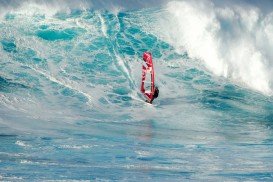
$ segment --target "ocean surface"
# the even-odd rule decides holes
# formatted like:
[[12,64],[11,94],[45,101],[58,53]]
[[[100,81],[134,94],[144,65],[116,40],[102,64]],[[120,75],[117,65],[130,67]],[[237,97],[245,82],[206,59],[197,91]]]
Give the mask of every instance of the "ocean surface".
[[[273,12],[269,1],[232,2],[220,1],[153,1],[152,6],[140,2],[134,6],[128,2],[114,1],[103,8],[103,3],[99,5],[86,1],[68,1],[41,2],[35,1],[0,1],[0,181],[241,181],[273,181],[273,51]],[[152,105],[145,102],[140,90],[142,55],[146,50],[152,53],[156,75],[155,82],[161,92]]]

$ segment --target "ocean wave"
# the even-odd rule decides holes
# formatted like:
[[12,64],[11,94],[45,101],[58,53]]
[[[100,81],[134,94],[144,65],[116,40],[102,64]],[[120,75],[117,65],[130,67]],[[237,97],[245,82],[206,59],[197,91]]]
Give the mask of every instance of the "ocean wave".
[[268,95],[272,95],[273,91],[273,81],[271,76],[273,68],[273,55],[271,49],[273,42],[272,28],[273,22],[273,13],[264,14],[262,10],[255,6],[250,4],[233,3],[220,5],[208,0],[206,1],[177,1],[169,2],[166,7],[167,15],[162,17],[159,25],[154,25],[161,27],[158,31],[154,31],[172,45],[176,47],[179,52],[183,51],[187,51],[190,57],[200,59],[211,72],[219,76],[223,76],[242,86],[246,86],[250,88]]

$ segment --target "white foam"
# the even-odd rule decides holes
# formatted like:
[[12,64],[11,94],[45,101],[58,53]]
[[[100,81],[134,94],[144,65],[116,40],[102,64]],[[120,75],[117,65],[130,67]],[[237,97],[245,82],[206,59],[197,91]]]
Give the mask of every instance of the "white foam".
[[135,151],[135,152],[138,156],[139,157],[148,157],[152,155],[149,151],[142,151],[138,150],[140,151]]
[[125,60],[120,57],[116,52],[115,54],[116,58],[120,67],[121,67],[123,71],[126,75],[131,83],[133,82],[131,77],[130,72],[126,66],[125,65]]
[[32,67],[29,67],[33,70],[42,75],[51,81],[63,86],[70,89],[75,91],[85,96],[88,100],[87,104],[88,103],[91,107],[92,103],[93,102],[91,102],[93,98],[92,97],[92,96],[87,93],[83,92],[85,91],[80,90],[73,86],[68,83],[65,83],[59,80],[53,76],[50,75],[36,68]]
[[30,145],[27,144],[22,141],[18,141],[20,140],[16,141],[16,143],[15,144],[19,146],[25,147],[29,147]]
[[213,73],[219,76],[223,76],[244,85],[268,95],[272,95],[273,91],[272,67],[273,65],[273,53],[271,50],[273,43],[273,13],[265,15],[256,7],[252,6],[242,7],[244,5],[234,5],[230,6],[224,5],[217,7],[211,0],[199,1],[174,1],[167,4],[167,16],[162,16],[161,29],[156,33],[174,46],[179,51],[187,51],[190,57],[202,60],[207,68]]
[[107,34],[107,29],[104,18],[103,18],[101,14],[98,14],[99,20],[100,18],[101,26],[101,30],[103,34],[106,38],[108,37]]
[[61,145],[61,148],[66,149],[87,149],[92,148],[98,146],[96,145]]
[[33,164],[33,162],[28,160],[21,160],[20,163],[23,164]]
[[[31,16],[29,15],[42,14],[48,16],[52,16],[54,15],[58,12],[63,12],[70,13],[72,8],[73,9],[77,9],[84,10],[88,9],[92,6],[92,2],[88,2],[83,0],[75,2],[75,1],[64,0],[54,1],[42,1],[30,0],[26,1],[18,1],[17,3],[13,2],[8,3],[8,6],[4,7],[3,10],[6,10],[2,13],[0,15],[4,15],[8,12],[10,13],[14,13]],[[2,8],[1,7],[1,12],[2,12]]]

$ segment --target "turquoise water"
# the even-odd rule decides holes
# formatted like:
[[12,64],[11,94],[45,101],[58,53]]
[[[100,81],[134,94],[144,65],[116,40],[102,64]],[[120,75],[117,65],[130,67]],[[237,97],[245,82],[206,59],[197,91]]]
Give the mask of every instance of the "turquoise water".
[[[179,51],[162,37],[148,31],[146,22],[165,11],[159,8],[132,10],[115,12],[100,10],[74,10],[70,12],[57,12],[52,15],[46,15],[39,11],[33,14],[25,14],[21,12],[8,12],[0,22],[0,69],[0,180],[6,181],[75,180],[120,181],[186,181],[190,180],[221,181],[237,181],[241,180],[260,181],[273,181],[273,101],[271,97],[238,84],[227,78],[214,75],[200,61],[190,57],[187,51]],[[139,91],[142,57],[143,51],[149,51],[153,54],[156,73],[156,82],[160,90],[159,98],[155,100],[153,105],[145,103]]]

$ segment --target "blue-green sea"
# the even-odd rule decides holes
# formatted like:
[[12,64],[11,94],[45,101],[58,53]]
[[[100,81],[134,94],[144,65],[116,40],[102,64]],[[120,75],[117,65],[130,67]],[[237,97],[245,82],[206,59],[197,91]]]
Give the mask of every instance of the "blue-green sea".
[[[223,4],[212,1],[192,1],[162,2],[148,6],[148,1],[126,9],[127,0],[104,8],[84,3],[78,4],[73,1],[63,7],[64,0],[42,4],[37,1],[4,1],[0,1],[0,98],[0,181],[273,181],[273,116],[272,79],[273,57],[271,52],[273,43],[273,15],[264,11],[261,3],[245,4]],[[146,103],[140,91],[142,55],[145,51],[152,52],[155,70],[155,81],[160,90],[159,97],[151,104]]]

